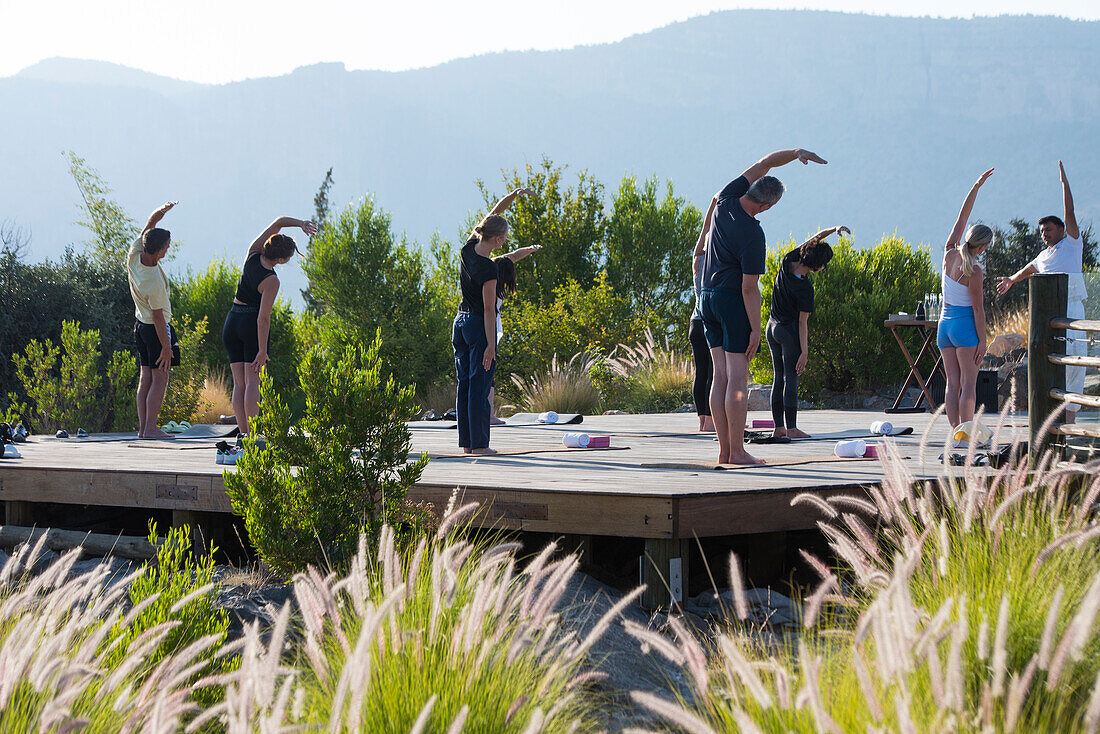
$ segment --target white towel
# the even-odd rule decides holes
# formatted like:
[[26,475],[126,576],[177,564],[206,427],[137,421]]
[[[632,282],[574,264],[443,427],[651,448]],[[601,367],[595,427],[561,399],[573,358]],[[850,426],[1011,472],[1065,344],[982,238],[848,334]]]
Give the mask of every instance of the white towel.
[[880,435],[891,436],[894,432],[894,428],[891,422],[887,421],[874,421],[870,427],[870,432],[874,435]]
[[586,433],[575,433],[571,432],[563,435],[562,442],[564,446],[572,448],[583,448],[587,447],[590,441],[590,436]]
[[548,411],[540,414],[537,419],[539,423],[553,424],[558,422],[559,416],[555,411]]
[[838,442],[834,448],[834,453],[837,457],[844,458],[856,458],[863,457],[866,452],[866,442],[861,439],[853,439],[855,440],[842,441]]

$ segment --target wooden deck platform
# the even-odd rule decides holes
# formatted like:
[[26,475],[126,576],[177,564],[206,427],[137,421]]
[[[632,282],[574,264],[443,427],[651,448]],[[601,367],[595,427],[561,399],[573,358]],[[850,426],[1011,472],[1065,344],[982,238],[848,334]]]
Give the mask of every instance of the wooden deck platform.
[[[432,460],[410,497],[443,505],[457,486],[467,500],[486,504],[485,520],[500,528],[578,535],[600,535],[653,539],[684,539],[812,528],[817,515],[789,504],[799,492],[836,493],[880,482],[882,473],[879,461],[828,461],[836,439],[750,447],[758,457],[806,463],[716,471],[703,466],[717,457],[717,445],[712,434],[698,434],[694,414],[591,416],[578,426],[494,427],[491,445],[503,451],[546,451],[475,458],[457,457],[457,432],[440,424],[414,423],[414,449],[441,456]],[[214,440],[83,442],[36,437],[18,447],[24,458],[0,460],[0,500],[18,503],[42,502],[223,513],[231,511],[222,480],[222,466],[215,464]],[[922,464],[919,445],[931,415],[895,416],[894,426],[914,426],[914,435],[884,440],[896,443],[916,477],[931,477],[943,471],[936,461],[941,449],[933,448]],[[882,413],[859,411],[804,411],[800,416],[801,428],[816,435],[852,431],[864,432]],[[569,430],[611,435],[612,450],[562,450],[561,435]],[[933,433],[941,443],[946,421],[941,418]],[[1018,418],[1012,431],[1020,438],[1027,432]]]

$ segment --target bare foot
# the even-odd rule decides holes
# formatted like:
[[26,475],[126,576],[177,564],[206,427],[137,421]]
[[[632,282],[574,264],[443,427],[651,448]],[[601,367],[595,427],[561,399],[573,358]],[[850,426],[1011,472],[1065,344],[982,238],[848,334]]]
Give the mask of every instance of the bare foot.
[[787,437],[785,436],[791,435],[791,437],[794,437],[793,434],[788,434],[786,427],[777,427],[773,429],[772,436],[776,438]]
[[471,453],[471,449],[468,447],[462,447],[462,451],[464,454],[468,454]]
[[699,429],[700,432],[707,432],[711,433],[715,432],[713,420],[710,416],[704,416]]
[[506,424],[506,421],[496,416],[491,416],[490,421],[490,425],[502,425]]
[[467,452],[471,454],[484,455],[494,455],[499,452],[494,449],[486,447],[484,448],[471,449]]
[[797,438],[800,439],[811,438],[810,434],[808,434],[796,428],[792,428],[787,431],[788,436],[793,439]]
[[742,449],[741,451],[733,451],[727,461],[723,463],[742,465],[756,465],[766,463],[761,459],[757,459]]
[[175,439],[174,435],[164,431],[157,427],[148,429],[144,435],[139,434],[139,438],[150,439]]

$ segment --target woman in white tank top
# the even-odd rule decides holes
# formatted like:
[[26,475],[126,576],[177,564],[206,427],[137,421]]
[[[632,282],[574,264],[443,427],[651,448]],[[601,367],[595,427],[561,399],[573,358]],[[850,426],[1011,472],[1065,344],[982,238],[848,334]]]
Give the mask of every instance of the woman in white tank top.
[[987,226],[979,224],[965,229],[979,189],[992,173],[992,168],[980,176],[967,195],[953,229],[946,243],[942,269],[942,285],[944,307],[937,333],[937,343],[942,354],[947,378],[945,393],[945,410],[953,428],[972,419],[975,411],[977,373],[986,349],[986,327],[982,285],[983,271],[976,261],[993,241],[993,231]]

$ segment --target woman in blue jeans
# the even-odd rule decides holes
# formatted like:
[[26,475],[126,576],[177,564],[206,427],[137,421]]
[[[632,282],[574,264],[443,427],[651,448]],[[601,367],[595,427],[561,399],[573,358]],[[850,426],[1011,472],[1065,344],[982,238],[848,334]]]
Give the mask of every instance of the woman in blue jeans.
[[508,225],[503,214],[517,197],[534,194],[530,189],[520,188],[503,197],[474,230],[461,250],[459,283],[462,299],[453,325],[452,342],[455,355],[457,378],[456,413],[460,445],[465,453],[492,454],[497,452],[489,448],[489,437],[491,410],[488,393],[492,385],[497,339],[496,322],[498,266],[491,258],[492,252],[506,244],[508,237]]

